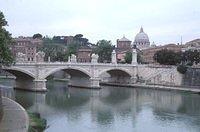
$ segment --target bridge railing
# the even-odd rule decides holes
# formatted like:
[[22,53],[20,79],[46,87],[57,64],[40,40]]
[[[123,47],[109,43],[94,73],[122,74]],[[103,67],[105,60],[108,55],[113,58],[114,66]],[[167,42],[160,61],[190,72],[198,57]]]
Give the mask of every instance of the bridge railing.
[[136,66],[132,64],[123,64],[119,63],[115,64],[111,63],[89,63],[91,62],[86,63],[74,62],[18,62],[13,65],[100,65],[115,66]]

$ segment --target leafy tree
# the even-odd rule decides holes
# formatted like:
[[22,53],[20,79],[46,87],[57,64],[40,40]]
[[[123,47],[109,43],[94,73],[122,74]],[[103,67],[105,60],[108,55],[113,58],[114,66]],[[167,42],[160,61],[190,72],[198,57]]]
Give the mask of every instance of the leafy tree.
[[125,59],[125,62],[130,64],[132,60],[132,53],[131,52],[127,52],[124,59]]
[[83,35],[81,34],[76,34],[74,37],[75,44],[76,43],[78,43],[80,47],[81,46],[88,46],[89,45],[88,40],[87,38],[83,38]]
[[72,54],[76,54],[80,46],[78,43],[72,43],[67,46],[67,51],[68,55],[72,56],[70,55]]
[[67,61],[67,52],[66,54],[67,49],[66,46],[60,45],[61,44],[51,43],[44,43],[40,48],[39,46],[39,50],[45,52],[45,59],[47,62],[49,56],[51,59],[51,61]]
[[55,36],[52,38],[52,42],[57,43],[65,44],[65,43],[64,39],[60,36]]
[[[132,53],[131,52],[127,52],[125,56],[125,62],[130,64],[132,61]],[[140,53],[137,53],[137,61],[138,63],[142,63],[141,57]]]
[[192,51],[193,50],[189,50],[182,53],[182,61],[183,63],[191,66],[191,64],[192,66],[194,62],[196,64],[200,63],[200,52],[196,50]]
[[5,26],[7,26],[7,22],[4,17],[3,13],[0,10],[0,67],[5,66],[3,65],[7,66],[13,63],[13,59],[14,60],[11,54],[11,51],[9,49],[9,45],[11,42],[11,34],[7,31],[6,30],[4,27]]
[[157,51],[154,55],[154,60],[161,64],[166,65],[176,65],[181,63],[181,53],[177,53],[173,51],[165,49],[164,49]]
[[95,54],[96,52],[99,56],[99,62],[111,62],[111,55],[114,48],[111,43],[111,41],[105,40],[99,40],[97,43],[97,47],[95,51]]
[[42,35],[38,33],[33,35],[33,39],[37,39],[36,38],[38,39],[42,39]]
[[177,71],[182,74],[185,74],[187,71],[187,67],[184,65],[181,65],[177,66]]

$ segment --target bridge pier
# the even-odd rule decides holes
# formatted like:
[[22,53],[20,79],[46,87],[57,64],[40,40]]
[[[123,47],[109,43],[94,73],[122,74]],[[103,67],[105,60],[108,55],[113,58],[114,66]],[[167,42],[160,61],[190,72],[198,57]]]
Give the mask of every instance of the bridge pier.
[[131,84],[133,84],[137,82],[137,77],[135,76],[131,76],[130,81]]
[[44,79],[35,79],[34,81],[33,79],[34,87],[31,89],[29,90],[39,92],[46,91],[47,91],[46,85],[46,81],[48,80]]
[[91,84],[91,88],[98,89],[100,88],[100,83],[99,85],[100,81],[100,78],[96,78],[98,77],[94,78],[90,78]]

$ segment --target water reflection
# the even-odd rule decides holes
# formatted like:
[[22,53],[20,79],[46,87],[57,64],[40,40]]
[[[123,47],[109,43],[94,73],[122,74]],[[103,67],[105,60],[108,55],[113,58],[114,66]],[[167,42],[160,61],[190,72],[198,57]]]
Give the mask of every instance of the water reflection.
[[34,111],[41,113],[42,117],[46,118],[48,123],[51,126],[45,131],[68,131],[72,132],[79,131],[96,132],[107,131],[171,131],[179,131],[183,132],[190,131],[200,131],[200,96],[195,94],[173,92],[142,89],[121,88],[113,87],[104,87],[100,90],[90,90],[84,89],[68,88],[66,83],[58,82],[49,82],[47,86],[49,90],[47,93],[35,93],[19,91],[16,91],[16,101],[23,105],[27,110]]

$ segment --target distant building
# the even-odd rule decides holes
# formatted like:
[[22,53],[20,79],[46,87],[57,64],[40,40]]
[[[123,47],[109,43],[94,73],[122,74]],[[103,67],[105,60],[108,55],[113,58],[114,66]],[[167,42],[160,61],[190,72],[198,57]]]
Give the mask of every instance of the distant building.
[[26,55],[27,60],[25,61],[31,61],[29,62],[36,61],[36,57],[37,47],[42,44],[42,40],[40,39],[34,39],[31,37],[17,37],[19,38],[14,38],[10,47],[12,52],[15,57],[16,57],[18,53],[22,53]]
[[72,36],[63,36],[64,40],[64,41],[67,45],[72,43],[74,41],[74,37]]
[[142,61],[146,63],[155,63],[154,59],[153,58],[154,54],[158,51],[164,49],[171,50],[175,52],[180,52],[182,48],[182,46],[180,45],[172,44],[168,44],[166,45],[161,46],[149,47],[151,48],[141,50],[142,52]]
[[133,45],[137,45],[135,46],[139,49],[146,49],[150,47],[150,43],[148,35],[144,32],[143,28],[141,27],[140,31],[135,37],[135,41],[134,39]]
[[117,59],[119,62],[124,62],[124,58],[127,52],[131,51],[131,41],[124,36],[122,37],[124,38],[118,39],[117,40],[117,45],[116,49]]
[[77,62],[91,62],[91,57],[92,51],[91,47],[87,46],[83,46],[79,48],[77,54]]
[[193,50],[191,51],[196,50],[200,51],[200,39],[196,39],[188,42],[184,45],[183,46],[182,51],[184,52],[188,50]]

